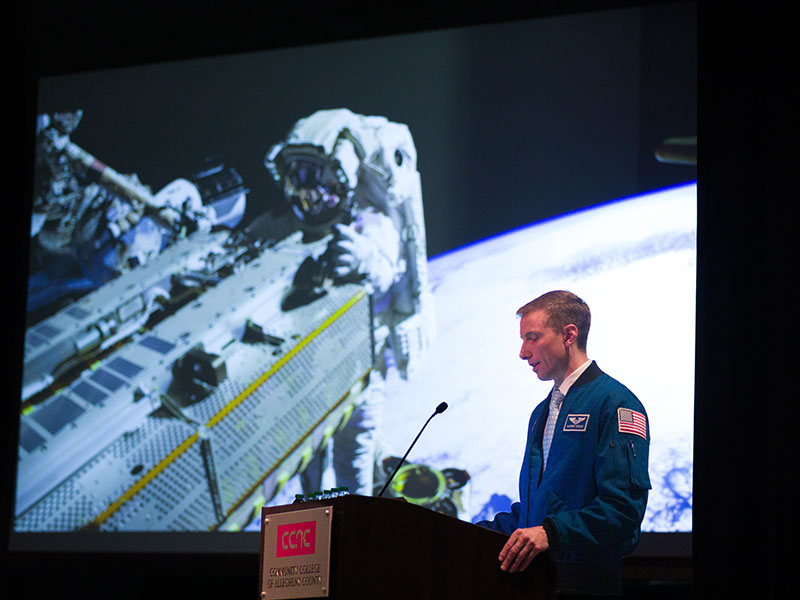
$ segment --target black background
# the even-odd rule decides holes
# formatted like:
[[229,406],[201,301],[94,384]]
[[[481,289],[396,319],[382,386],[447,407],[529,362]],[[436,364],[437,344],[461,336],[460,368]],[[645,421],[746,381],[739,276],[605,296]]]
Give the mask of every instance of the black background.
[[[699,146],[697,354],[696,392],[693,586],[658,585],[676,563],[672,558],[649,565],[649,585],[628,585],[628,597],[720,595],[734,592],[774,598],[786,577],[788,534],[789,455],[788,424],[794,418],[789,401],[797,396],[789,385],[793,355],[797,298],[791,283],[795,278],[793,235],[798,214],[788,187],[794,118],[789,109],[792,73],[781,47],[787,15],[767,3],[741,10],[732,5],[720,10],[703,3],[699,9],[698,125]],[[4,507],[10,524],[21,357],[16,354],[23,337],[26,237],[32,169],[35,80],[41,75],[296,45],[565,13],[558,3],[533,3],[521,9],[497,5],[470,12],[461,4],[357,10],[351,3],[270,6],[259,9],[227,3],[210,6],[194,3],[117,5],[97,11],[34,1],[16,9],[7,57],[7,142],[9,191],[6,197],[3,234],[6,263],[7,366]],[[248,556],[178,555],[51,555],[36,553],[10,553],[5,560],[12,597],[119,598],[252,597],[257,593],[257,558]],[[645,18],[669,19],[669,3],[571,3],[572,10],[645,5]],[[660,60],[659,46],[643,38],[643,60]],[[641,164],[638,176],[643,187],[659,177]],[[642,351],[659,340],[637,339],[630,343]],[[685,42],[685,32],[675,32],[675,43]]]

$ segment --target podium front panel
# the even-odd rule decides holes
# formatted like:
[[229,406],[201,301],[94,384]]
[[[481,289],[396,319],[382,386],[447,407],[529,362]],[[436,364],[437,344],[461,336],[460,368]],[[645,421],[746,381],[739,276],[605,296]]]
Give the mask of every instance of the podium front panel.
[[328,597],[330,592],[330,567],[332,506],[321,506],[312,508],[262,515],[261,532],[262,559],[260,588],[262,600],[312,598]]

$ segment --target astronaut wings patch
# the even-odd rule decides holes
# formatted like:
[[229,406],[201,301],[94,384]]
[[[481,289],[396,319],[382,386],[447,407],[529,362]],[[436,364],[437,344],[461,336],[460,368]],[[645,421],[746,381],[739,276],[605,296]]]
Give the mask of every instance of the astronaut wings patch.
[[618,408],[618,427],[620,433],[630,433],[641,437],[647,440],[647,423],[646,416],[643,414],[628,408]]
[[573,431],[586,432],[590,414],[568,414],[563,429],[565,431]]

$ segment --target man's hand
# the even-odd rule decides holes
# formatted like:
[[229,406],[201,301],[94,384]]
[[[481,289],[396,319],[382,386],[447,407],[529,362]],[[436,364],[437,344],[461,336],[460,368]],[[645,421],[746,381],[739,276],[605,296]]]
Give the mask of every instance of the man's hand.
[[523,571],[527,568],[535,556],[549,548],[549,542],[546,533],[542,525],[530,528],[518,529],[513,532],[499,554],[502,570],[511,573]]

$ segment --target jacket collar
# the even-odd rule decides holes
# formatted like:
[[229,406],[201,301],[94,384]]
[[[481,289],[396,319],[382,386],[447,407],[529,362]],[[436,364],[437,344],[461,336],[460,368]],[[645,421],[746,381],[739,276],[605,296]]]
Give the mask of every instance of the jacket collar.
[[592,361],[592,362],[581,375],[573,384],[572,387],[578,387],[590,383],[605,373],[597,366],[596,361]]

